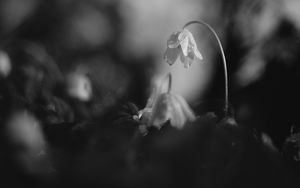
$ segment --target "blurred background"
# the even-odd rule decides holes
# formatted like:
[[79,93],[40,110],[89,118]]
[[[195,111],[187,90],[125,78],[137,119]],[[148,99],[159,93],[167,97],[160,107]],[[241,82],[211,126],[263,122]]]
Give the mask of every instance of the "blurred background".
[[[48,125],[64,123],[83,122],[90,119],[102,117],[109,111],[116,108],[125,101],[133,102],[140,108],[144,108],[153,87],[166,73],[171,72],[173,76],[173,92],[182,95],[195,110],[202,102],[224,100],[224,76],[222,66],[222,61],[216,40],[206,28],[196,25],[189,26],[190,31],[194,34],[198,47],[204,58],[202,61],[196,60],[189,69],[184,69],[181,63],[177,61],[172,67],[164,62],[163,54],[166,49],[167,40],[172,32],[181,30],[185,23],[192,20],[203,20],[211,25],[217,32],[223,44],[227,61],[229,80],[229,98],[237,121],[240,125],[262,131],[269,135],[277,148],[281,148],[284,141],[290,134],[291,129],[299,132],[300,80],[299,60],[300,56],[300,1],[295,0],[132,0],[0,0],[0,112],[1,130],[17,148],[21,144],[29,145],[28,151],[21,151],[32,153],[47,149],[47,143],[43,129]],[[20,154],[21,162],[30,173],[42,174],[44,162],[40,160],[38,165],[32,165],[27,155]],[[23,121],[32,123],[18,128]]]

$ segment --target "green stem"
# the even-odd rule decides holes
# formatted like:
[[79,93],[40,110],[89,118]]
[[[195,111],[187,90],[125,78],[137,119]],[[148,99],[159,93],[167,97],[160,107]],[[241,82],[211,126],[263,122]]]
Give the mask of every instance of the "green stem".
[[226,60],[223,48],[220,40],[217,34],[213,28],[208,24],[202,21],[191,21],[187,23],[183,26],[183,29],[192,24],[198,24],[206,26],[213,34],[215,37],[218,43],[221,53],[223,61],[224,72],[225,84],[225,116],[229,115],[228,114],[229,103],[228,100],[228,82],[227,67]]

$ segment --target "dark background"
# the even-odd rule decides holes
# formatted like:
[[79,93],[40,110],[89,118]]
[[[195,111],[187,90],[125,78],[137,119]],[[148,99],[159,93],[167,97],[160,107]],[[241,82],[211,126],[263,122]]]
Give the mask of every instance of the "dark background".
[[[264,132],[270,137],[278,153],[282,154],[285,140],[290,134],[299,132],[299,92],[300,16],[299,12],[300,2],[289,0],[274,1],[262,0],[185,1],[175,0],[156,1],[80,0],[1,0],[0,5],[0,51],[3,52],[0,61],[4,61],[4,53],[9,58],[11,69],[7,76],[1,67],[0,110],[2,141],[2,164],[11,176],[35,182],[53,182],[40,174],[45,173],[39,165],[31,171],[25,167],[21,167],[9,157],[15,156],[19,146],[9,143],[5,126],[15,112],[26,109],[41,126],[40,134],[45,135],[45,140],[58,164],[62,169],[69,168],[78,160],[91,161],[98,161],[90,155],[81,153],[93,147],[93,143],[100,144],[100,151],[115,147],[119,149],[118,139],[129,136],[125,133],[111,133],[109,127],[112,116],[123,110],[121,106],[127,102],[132,102],[140,109],[144,108],[154,83],[169,71],[174,75],[174,91],[184,96],[196,113],[200,115],[200,111],[217,111],[222,108],[224,93],[224,77],[219,50],[213,38],[206,30],[199,27],[191,28],[204,59],[204,63],[194,62],[188,71],[178,61],[174,67],[169,67],[163,60],[162,55],[166,47],[166,42],[171,32],[179,30],[187,21],[201,19],[213,26],[221,38],[227,59],[229,82],[229,97],[234,116],[239,126],[260,133]],[[69,86],[66,81],[67,75],[83,68],[91,83],[93,98],[87,102],[72,98],[64,90]],[[113,157],[120,158],[119,154],[100,154],[102,160],[110,164]],[[94,169],[88,164],[91,169],[88,173],[107,173],[96,168],[111,168],[99,162]],[[162,171],[156,161],[151,165],[158,166],[146,173],[158,181],[153,173]],[[105,141],[105,135],[116,139],[113,143]],[[112,166],[112,172],[119,171],[120,166]],[[13,168],[20,169],[20,175],[15,175]],[[85,161],[79,166],[73,168],[78,170],[85,166]],[[61,171],[63,178],[68,173]],[[146,183],[151,180],[141,177]],[[71,165],[59,165],[64,162]],[[127,178],[122,173],[121,178]],[[221,147],[217,142],[216,148]],[[220,171],[216,166],[215,171]]]

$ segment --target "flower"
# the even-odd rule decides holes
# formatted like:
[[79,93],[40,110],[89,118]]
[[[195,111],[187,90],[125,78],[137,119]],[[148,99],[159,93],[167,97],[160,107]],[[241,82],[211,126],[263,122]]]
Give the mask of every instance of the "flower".
[[167,121],[170,121],[171,126],[175,127],[179,129],[183,128],[186,122],[190,122],[196,119],[195,115],[193,111],[183,97],[172,93],[169,91],[163,93],[162,88],[156,87],[152,93],[150,98],[148,99],[147,104],[145,108],[139,112],[139,117],[144,124],[148,127],[152,126],[156,127],[160,129]]
[[170,37],[167,42],[167,49],[165,53],[164,54],[164,58],[167,62],[169,65],[173,65],[179,56],[181,61],[184,65],[185,69],[191,66],[192,60],[193,62],[195,55],[198,59],[202,60],[203,58],[197,47],[197,45],[194,38],[192,34],[189,30],[185,29],[184,28],[182,32],[174,32]]

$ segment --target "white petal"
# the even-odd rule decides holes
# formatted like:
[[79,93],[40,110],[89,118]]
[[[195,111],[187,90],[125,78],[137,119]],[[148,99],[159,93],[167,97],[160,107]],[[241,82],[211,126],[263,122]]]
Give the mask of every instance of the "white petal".
[[178,38],[179,42],[180,42],[186,38],[189,38],[191,34],[187,29],[183,29],[183,30],[180,34],[179,32]]
[[197,48],[194,48],[194,53],[197,58],[201,60],[203,60],[203,57]]
[[189,34],[189,31],[186,29],[185,29],[178,35],[178,39],[180,43],[184,56],[187,56],[188,54],[189,36],[188,38]]
[[181,32],[176,32],[172,33],[167,42],[167,46],[170,48],[177,48],[180,44],[179,39],[178,41],[178,37],[180,33]]
[[186,38],[180,42],[181,48],[184,55],[185,56],[189,55],[188,54],[188,38]]
[[176,98],[181,105],[183,111],[185,115],[189,122],[190,121],[194,121],[196,118],[196,117],[193,111],[190,107],[186,101],[183,97],[179,95],[175,95]]
[[187,30],[188,35],[190,43],[189,45],[191,46],[195,55],[198,59],[202,60],[203,58],[197,47],[196,41],[195,40],[192,34],[192,33]]
[[172,97],[170,103],[171,108],[172,112],[170,120],[172,126],[177,128],[179,129],[183,128],[184,124],[185,124],[187,119],[180,103],[175,96],[176,95],[172,95]]

